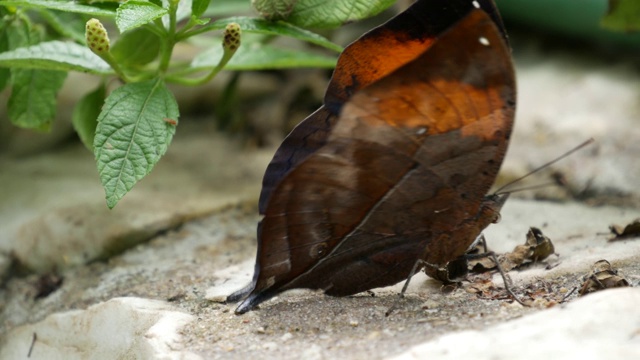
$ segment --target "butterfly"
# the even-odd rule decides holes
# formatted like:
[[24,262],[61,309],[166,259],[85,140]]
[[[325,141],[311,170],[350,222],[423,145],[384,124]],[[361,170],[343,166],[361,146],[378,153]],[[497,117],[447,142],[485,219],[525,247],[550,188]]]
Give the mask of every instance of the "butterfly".
[[258,248],[253,280],[248,286],[228,296],[228,301],[242,300],[235,313],[241,314],[284,291],[296,288],[322,289],[327,295],[346,296],[374,288],[392,285],[406,279],[418,260],[438,268],[462,256],[485,227],[496,221],[506,196],[486,195],[497,175],[506,151],[514,121],[516,94],[515,77],[507,36],[493,0],[419,0],[405,11],[351,43],[340,56],[325,95],[323,106],[304,120],[290,133],[276,152],[264,175],[258,210],[264,216],[257,227]]

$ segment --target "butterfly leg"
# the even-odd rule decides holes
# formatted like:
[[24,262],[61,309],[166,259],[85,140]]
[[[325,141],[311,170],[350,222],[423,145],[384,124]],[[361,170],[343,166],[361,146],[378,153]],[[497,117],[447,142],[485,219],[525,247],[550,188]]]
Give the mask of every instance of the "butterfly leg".
[[[485,258],[487,257],[491,258],[496,265],[496,267],[501,276],[503,280],[504,285],[507,292],[516,302],[523,306],[529,306],[522,301],[518,296],[516,296],[511,287],[512,287],[511,282],[506,273],[500,264],[496,255],[494,251],[488,251],[478,254],[466,254],[462,256],[468,260]],[[486,240],[483,234],[481,234],[479,239],[483,245],[486,251],[487,249]]]
[[418,259],[415,263],[405,282],[403,287],[398,297],[385,313],[385,317],[389,316],[397,306],[399,302],[403,297],[409,285],[411,279],[420,269],[420,268],[426,264],[426,261],[422,260],[423,259]]

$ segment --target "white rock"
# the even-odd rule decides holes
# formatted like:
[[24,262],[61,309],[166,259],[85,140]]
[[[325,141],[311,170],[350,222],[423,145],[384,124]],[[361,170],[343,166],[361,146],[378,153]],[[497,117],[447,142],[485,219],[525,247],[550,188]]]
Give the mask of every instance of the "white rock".
[[631,288],[606,290],[589,295],[563,307],[557,307],[502,324],[480,331],[466,331],[445,335],[433,340],[416,346],[394,358],[394,360],[425,359],[490,359],[494,360],[503,359],[535,360],[555,358],[560,359],[640,359],[640,336],[638,332],[640,328],[640,290]]
[[307,345],[300,355],[301,360],[302,359],[313,360],[318,360],[326,358],[323,354],[323,350],[322,349],[319,345],[315,344],[309,344],[311,345]]
[[10,331],[0,349],[0,359],[26,359],[35,333],[37,337],[32,349],[30,359],[64,360],[77,359],[200,359],[198,355],[184,350],[178,330],[195,318],[191,315],[177,311],[165,302],[136,298],[116,298],[94,305],[85,310],[78,310],[53,314],[38,323],[21,326]]
[[597,142],[585,150],[577,152],[552,167],[556,171],[562,172],[577,189],[588,187],[592,191],[614,191],[639,195],[636,179],[640,178],[640,166],[636,155],[640,150],[640,130],[637,125],[640,109],[638,105],[638,82],[640,78],[636,72],[631,72],[632,64],[621,61],[613,65],[610,61],[573,56],[556,57],[543,52],[533,57],[516,58],[518,81],[518,104],[516,123],[509,150],[502,169],[520,175],[554,158],[591,137]]
[[255,259],[250,259],[236,266],[231,266],[215,273],[213,277],[221,280],[212,287],[207,289],[205,295],[205,299],[215,302],[224,302],[228,296],[234,292],[239,290],[251,282]]

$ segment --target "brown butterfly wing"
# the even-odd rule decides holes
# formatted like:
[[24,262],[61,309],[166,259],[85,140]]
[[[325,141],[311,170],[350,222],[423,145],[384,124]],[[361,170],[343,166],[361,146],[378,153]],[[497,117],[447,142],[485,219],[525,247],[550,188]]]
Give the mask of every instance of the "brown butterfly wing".
[[461,255],[486,224],[481,224],[483,199],[494,180],[504,156],[513,122],[515,99],[515,81],[509,51],[498,28],[485,12],[474,10],[448,31],[427,51],[411,62],[358,92],[346,103],[325,144],[292,169],[279,183],[269,201],[259,232],[260,241],[254,289],[236,311],[242,313],[282,291],[293,288],[320,288],[333,295],[347,295],[376,287],[394,284],[406,278],[418,257],[434,263],[445,263]]
[[[358,90],[367,86],[421,55],[446,31],[456,22],[476,7],[473,0],[424,0],[416,2],[405,11],[379,27],[369,32],[347,47],[340,57],[325,97],[325,105],[332,109],[337,110]],[[498,28],[503,38],[507,42],[507,37],[501,19],[492,0],[488,0],[475,1],[476,5],[490,16]]]
[[[431,0],[417,2],[405,11],[382,25],[370,31],[345,48],[339,58],[333,75],[325,95],[324,105],[299,124],[287,137],[276,152],[265,173],[259,204],[259,213],[264,214],[268,200],[274,188],[287,173],[308,156],[324,145],[342,107],[352,94],[385,76],[414,59],[428,49],[445,30],[474,8],[473,2],[469,0]],[[492,0],[477,0],[477,5],[492,18],[506,42],[506,32]]]

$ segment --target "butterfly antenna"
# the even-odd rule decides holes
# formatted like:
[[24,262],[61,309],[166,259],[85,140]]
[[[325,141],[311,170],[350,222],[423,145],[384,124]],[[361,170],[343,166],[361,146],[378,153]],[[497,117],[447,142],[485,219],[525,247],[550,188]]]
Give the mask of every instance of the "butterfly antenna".
[[513,193],[525,191],[536,190],[534,189],[545,188],[551,186],[558,186],[558,181],[553,181],[555,182],[551,182],[534,185],[518,188],[512,190],[506,191],[502,193],[497,193],[496,191],[496,195],[500,195],[508,193]]
[[[567,157],[577,151],[595,142],[594,138],[590,138],[562,155],[551,161],[544,164],[524,175],[504,185],[494,192],[494,194],[499,195],[501,191],[529,176],[540,171],[541,170],[548,167],[553,164]],[[534,188],[546,186],[550,184],[546,184],[542,185],[539,185],[531,187]],[[523,189],[519,189],[516,191],[520,191]]]

